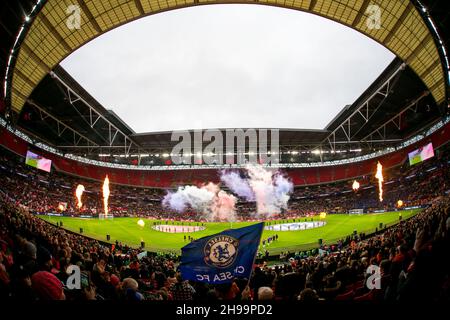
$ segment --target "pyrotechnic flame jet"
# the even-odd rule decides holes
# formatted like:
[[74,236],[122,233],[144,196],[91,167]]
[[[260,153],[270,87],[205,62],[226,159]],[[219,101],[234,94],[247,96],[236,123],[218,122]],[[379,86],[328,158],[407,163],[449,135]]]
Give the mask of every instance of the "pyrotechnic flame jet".
[[106,176],[104,181],[102,190],[103,192],[104,211],[105,216],[109,215],[108,214],[108,201],[110,193],[109,186],[109,180],[108,176]]
[[78,208],[81,209],[83,204],[81,199],[82,195],[85,190],[85,187],[83,185],[79,184],[76,189],[76,197],[78,201],[77,204]]
[[382,169],[383,168],[380,162],[378,162],[377,165],[377,170],[375,176],[378,180],[379,194],[379,201],[382,202],[383,200],[383,189],[382,184],[384,180],[383,176]]
[[360,187],[360,183],[357,181],[355,179],[352,185],[352,189],[355,191],[357,191]]

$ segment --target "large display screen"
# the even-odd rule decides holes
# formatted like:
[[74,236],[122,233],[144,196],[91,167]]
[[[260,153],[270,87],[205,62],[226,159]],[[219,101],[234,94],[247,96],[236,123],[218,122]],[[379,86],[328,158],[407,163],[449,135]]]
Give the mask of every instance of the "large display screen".
[[52,161],[32,152],[28,150],[26,155],[26,159],[25,163],[28,165],[44,171],[49,172],[51,171],[51,165]]
[[408,154],[409,160],[410,165],[414,165],[430,158],[434,156],[434,151],[432,143],[430,143],[420,148],[413,151]]

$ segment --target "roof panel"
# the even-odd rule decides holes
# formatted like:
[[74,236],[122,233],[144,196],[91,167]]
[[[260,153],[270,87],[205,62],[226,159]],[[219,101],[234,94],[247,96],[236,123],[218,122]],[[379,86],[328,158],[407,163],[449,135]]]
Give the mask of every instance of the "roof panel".
[[[32,59],[28,56],[24,55],[21,56],[19,56],[19,58],[16,63],[16,67],[20,68],[20,69],[24,75],[27,75],[30,80],[36,84],[38,84],[40,80],[39,75],[38,73],[32,73],[36,70],[40,68],[37,62]],[[41,70],[41,72],[46,72],[43,70]]]
[[18,76],[17,75],[15,80],[17,83],[17,89],[20,92],[24,90],[28,90],[32,89],[32,86],[25,81],[22,77]]
[[25,99],[21,97],[13,90],[11,94],[11,102],[14,111],[19,112],[20,110],[19,108],[19,110],[13,107],[19,105],[23,106],[25,102]]

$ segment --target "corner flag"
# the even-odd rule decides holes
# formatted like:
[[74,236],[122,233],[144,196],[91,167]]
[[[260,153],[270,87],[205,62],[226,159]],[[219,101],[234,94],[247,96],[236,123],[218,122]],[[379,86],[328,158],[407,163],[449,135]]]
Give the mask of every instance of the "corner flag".
[[231,282],[234,277],[249,278],[251,274],[254,261],[260,241],[263,229],[264,223],[259,223],[251,226],[235,229],[226,230],[220,233],[201,238],[183,247],[182,252],[180,268],[183,279],[214,284],[218,284]]

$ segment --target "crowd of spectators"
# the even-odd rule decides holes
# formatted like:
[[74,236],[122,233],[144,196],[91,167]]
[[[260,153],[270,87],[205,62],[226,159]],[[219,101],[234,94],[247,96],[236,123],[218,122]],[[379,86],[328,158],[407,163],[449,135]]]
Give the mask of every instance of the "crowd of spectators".
[[[361,186],[358,191],[353,191],[351,187],[353,180],[322,185],[296,188],[291,196],[287,209],[272,218],[280,219],[302,216],[314,215],[324,211],[328,213],[346,213],[353,209],[362,209],[367,211],[396,209],[398,200],[403,200],[403,206],[416,206],[427,205],[432,199],[450,189],[449,152],[442,153],[420,165],[411,167],[408,163],[401,167],[393,168],[385,171],[384,194],[384,201],[379,203],[377,183],[372,175],[358,178]],[[1,148],[0,157],[0,187],[9,194],[17,198],[33,212],[61,212],[59,205],[63,203],[68,205],[63,213],[69,215],[90,215],[95,216],[103,212],[102,183],[68,175],[53,170],[50,174],[25,165],[23,159]],[[181,214],[161,205],[167,190],[116,185],[110,185],[109,212],[115,216],[148,216],[160,219],[179,219],[199,221],[203,219],[202,213],[188,208]],[[239,199],[236,208],[239,220],[249,220],[254,218],[257,204]],[[75,196],[75,190],[78,184],[83,184],[86,190],[83,195],[83,207],[79,210]]]
[[[188,300],[203,301],[230,300],[290,300],[313,301],[321,300],[342,301],[449,301],[450,203],[448,192],[448,158],[442,155],[420,167],[397,168],[398,175],[389,173],[388,181],[396,181],[397,185],[385,193],[395,193],[392,202],[400,197],[411,204],[427,203],[427,208],[411,218],[371,236],[357,235],[335,244],[329,244],[313,251],[292,253],[283,253],[282,260],[273,265],[262,259],[256,264],[251,279],[236,279],[230,284],[212,286],[202,283],[184,281],[178,270],[179,257],[174,255],[152,254],[118,243],[111,245],[70,232],[41,220],[32,213],[36,210],[50,210],[54,204],[50,201],[68,201],[73,209],[72,189],[79,180],[57,173],[50,174],[41,173],[16,162],[12,156],[3,154],[1,166],[2,174],[0,196],[0,299],[15,299],[23,301],[46,300],[85,300],[102,299],[120,301],[163,300]],[[68,282],[71,265],[77,265],[88,280],[81,289],[71,289]],[[164,193],[158,190],[135,189],[137,202],[141,192],[153,204]],[[308,188],[310,202],[317,195],[316,190],[337,188],[332,200],[338,202],[339,188],[335,186]],[[380,270],[380,282],[367,271],[370,266],[375,270]],[[128,198],[130,187],[115,186],[113,190],[120,190]],[[85,182],[89,191],[99,187],[99,182]],[[352,197],[364,197],[351,191]],[[94,196],[87,201],[98,201]]]
[[[251,279],[236,279],[230,284],[212,286],[202,283],[184,281],[177,269],[178,261],[177,256],[159,255],[141,255],[141,251],[118,243],[110,246],[51,225],[32,214],[16,200],[0,191],[0,295],[2,299],[17,299],[22,301],[45,300],[81,300],[100,299],[124,301],[159,300],[190,300],[203,301],[230,300],[293,300],[312,301],[321,300],[422,301],[448,301],[449,297],[450,201],[448,196],[435,198],[430,206],[415,216],[374,236],[363,240],[355,236],[349,245],[343,246],[331,245],[309,254],[299,253],[287,257],[287,261],[270,266],[263,262],[255,266]],[[68,283],[70,265],[77,265],[88,278],[88,284],[79,290],[69,288]],[[369,278],[371,274],[367,272],[369,265],[380,269],[379,287]]]
[[402,200],[404,206],[409,207],[426,205],[437,196],[441,195],[450,189],[450,152],[444,150],[435,157],[419,165],[411,166],[406,161],[403,166],[388,169],[384,172],[383,195],[383,203],[378,201],[378,183],[374,175],[361,177],[356,179],[360,184],[359,190],[355,193],[352,189],[353,180],[296,189],[291,197],[290,209],[304,215],[324,211],[328,213],[345,213],[352,209],[362,209],[366,211],[385,210],[391,210],[397,207],[398,200]]

